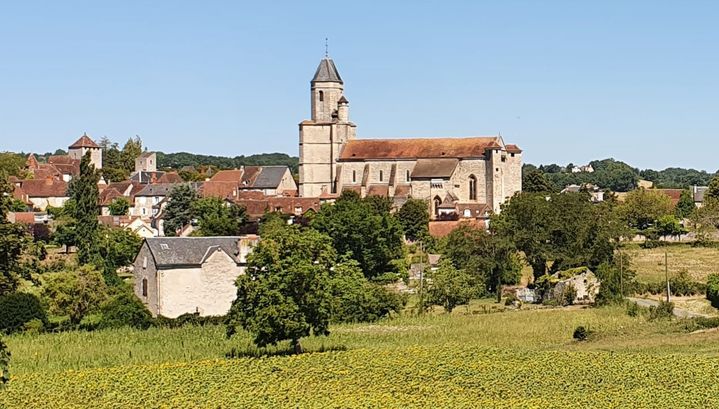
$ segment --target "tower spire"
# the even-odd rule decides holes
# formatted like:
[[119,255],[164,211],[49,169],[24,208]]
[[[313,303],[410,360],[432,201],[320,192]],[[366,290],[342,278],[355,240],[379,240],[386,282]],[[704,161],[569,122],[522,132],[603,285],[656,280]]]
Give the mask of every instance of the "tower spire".
[[325,41],[325,58],[329,58],[328,49],[328,39],[326,36]]

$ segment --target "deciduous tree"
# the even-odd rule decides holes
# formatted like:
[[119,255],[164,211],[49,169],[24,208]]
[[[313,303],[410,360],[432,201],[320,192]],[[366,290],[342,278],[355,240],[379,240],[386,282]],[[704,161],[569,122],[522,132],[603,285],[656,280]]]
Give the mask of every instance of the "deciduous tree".
[[447,313],[451,313],[456,306],[469,303],[472,297],[477,295],[476,284],[472,275],[463,269],[457,269],[449,258],[441,258],[439,268],[435,271],[428,273],[429,279],[427,285],[427,303],[431,305],[441,305]]
[[687,218],[691,215],[695,208],[694,200],[690,191],[685,189],[681,192],[679,200],[675,207],[675,216],[681,219]]
[[165,214],[165,218],[164,231],[166,236],[175,236],[177,232],[189,224],[194,219],[193,203],[198,200],[197,192],[188,184],[182,184],[173,188],[169,196],[169,201],[164,210]]
[[83,317],[89,313],[98,309],[101,304],[107,297],[107,289],[101,273],[89,265],[84,265],[75,270],[49,274],[43,287],[43,295],[49,307],[49,311],[54,314],[68,316],[72,324],[79,324]]
[[429,236],[428,227],[430,218],[429,214],[428,205],[426,201],[418,199],[409,198],[402,206],[398,212],[397,216],[403,228],[405,236],[408,240],[412,241],[423,240]]

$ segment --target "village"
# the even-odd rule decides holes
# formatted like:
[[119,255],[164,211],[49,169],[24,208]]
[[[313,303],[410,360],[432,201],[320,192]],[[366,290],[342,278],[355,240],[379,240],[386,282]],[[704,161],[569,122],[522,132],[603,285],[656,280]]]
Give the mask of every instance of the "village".
[[[719,170],[710,152],[715,124],[702,118],[712,109],[710,68],[717,61],[705,40],[719,9],[697,6],[584,4],[573,6],[486,3],[351,5],[231,4],[169,6],[161,2],[151,5],[118,5],[110,11],[88,6],[27,9],[18,3],[0,29],[12,38],[7,67],[0,68],[0,90],[14,103],[0,106],[0,213],[0,407],[52,408],[336,408],[719,407],[719,386],[712,384],[719,348]],[[323,54],[306,44],[322,36]]]

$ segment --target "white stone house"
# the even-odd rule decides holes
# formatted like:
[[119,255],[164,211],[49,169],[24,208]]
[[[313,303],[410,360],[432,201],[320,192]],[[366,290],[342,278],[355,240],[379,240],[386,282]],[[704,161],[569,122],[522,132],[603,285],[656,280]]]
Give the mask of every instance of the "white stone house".
[[162,316],[174,318],[186,313],[197,313],[203,316],[217,316],[227,314],[236,295],[235,281],[240,274],[244,274],[248,255],[259,240],[259,236],[235,236],[233,237],[176,237],[146,238],[135,260],[133,267],[135,293],[154,316]]

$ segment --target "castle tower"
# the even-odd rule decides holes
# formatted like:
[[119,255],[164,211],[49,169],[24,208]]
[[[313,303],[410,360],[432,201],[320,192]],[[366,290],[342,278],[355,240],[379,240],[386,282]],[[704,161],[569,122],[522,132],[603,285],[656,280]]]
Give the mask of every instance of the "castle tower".
[[324,193],[336,193],[337,177],[337,160],[344,144],[349,140],[355,138],[357,126],[349,121],[349,101],[343,96],[343,82],[332,59],[326,56],[320,63],[311,82],[311,119],[300,123],[299,147],[300,152],[299,167],[299,194],[303,197],[316,197]]
[[102,148],[98,145],[85,133],[76,142],[69,146],[68,151],[68,155],[73,159],[81,160],[86,152],[90,151],[91,162],[95,167],[95,169],[102,169]]

